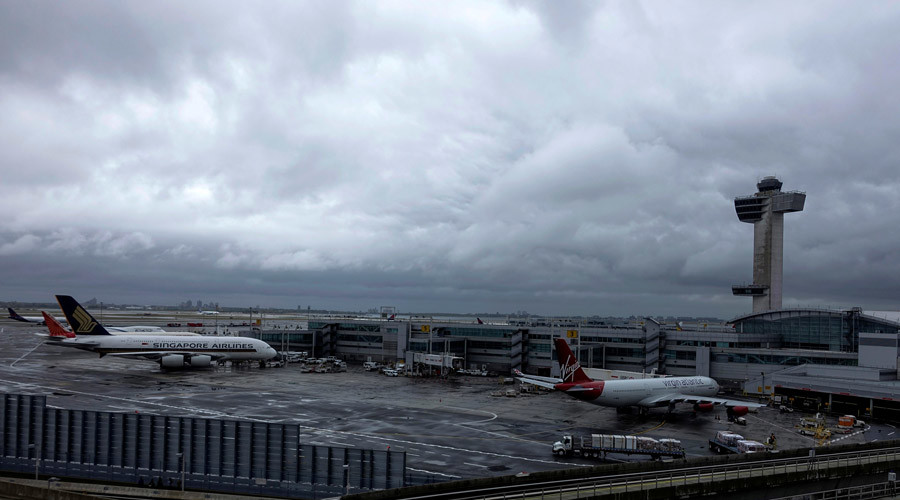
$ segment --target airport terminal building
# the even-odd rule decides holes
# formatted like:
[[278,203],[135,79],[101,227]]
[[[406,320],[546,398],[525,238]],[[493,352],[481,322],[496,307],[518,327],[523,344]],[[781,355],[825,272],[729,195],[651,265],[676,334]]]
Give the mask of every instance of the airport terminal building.
[[[896,386],[900,317],[890,319],[883,313],[867,313],[855,307],[845,311],[820,309],[784,309],[738,317],[725,324],[666,324],[650,318],[640,321],[603,323],[595,321],[538,320],[489,324],[455,321],[354,319],[310,319],[308,330],[266,330],[247,333],[289,350],[305,350],[317,357],[335,356],[350,362],[376,361],[382,363],[406,362],[408,370],[422,372],[428,368],[415,365],[415,354],[449,354],[463,359],[463,366],[508,375],[515,369],[532,374],[552,376],[559,374],[551,339],[566,335],[584,367],[681,376],[702,375],[713,377],[730,390],[750,394],[795,396],[804,407],[823,409],[830,405],[826,381],[845,382],[849,377],[876,382],[865,396],[900,400],[900,386]],[[872,413],[872,404],[868,401],[858,403],[858,414]],[[853,392],[837,386],[833,394],[847,396]]]

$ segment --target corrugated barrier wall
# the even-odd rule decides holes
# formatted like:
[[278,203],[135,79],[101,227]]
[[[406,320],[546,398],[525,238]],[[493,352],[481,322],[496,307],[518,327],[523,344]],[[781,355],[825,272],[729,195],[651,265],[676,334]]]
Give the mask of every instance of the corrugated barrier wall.
[[0,397],[0,470],[105,481],[179,488],[183,476],[185,488],[225,492],[305,498],[315,498],[342,495],[347,489],[351,492],[404,487],[405,452],[303,445],[299,441],[300,430],[298,425],[231,420],[47,408],[45,396],[5,394]]

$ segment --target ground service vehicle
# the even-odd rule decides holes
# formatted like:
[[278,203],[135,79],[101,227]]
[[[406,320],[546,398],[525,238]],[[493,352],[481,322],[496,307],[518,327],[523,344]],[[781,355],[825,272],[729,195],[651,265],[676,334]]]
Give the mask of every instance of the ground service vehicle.
[[557,441],[552,447],[554,455],[561,456],[581,456],[589,458],[605,458],[608,453],[633,454],[642,454],[657,458],[665,457],[680,458],[685,457],[685,452],[679,440],[666,438],[658,440],[652,438],[639,436],[591,434],[586,436],[580,436],[564,435],[562,441]]
[[740,453],[738,446],[738,442],[744,440],[743,436],[729,431],[717,431],[715,438],[709,441],[709,448],[717,453]]
[[858,420],[855,416],[851,415],[845,415],[838,418],[838,422],[836,432],[845,433],[849,433],[855,428],[861,428],[865,427],[865,422],[861,420]]
[[768,451],[768,447],[764,444],[756,441],[750,440],[738,440],[737,443],[737,447],[738,453],[743,453],[747,454],[754,453],[763,453]]

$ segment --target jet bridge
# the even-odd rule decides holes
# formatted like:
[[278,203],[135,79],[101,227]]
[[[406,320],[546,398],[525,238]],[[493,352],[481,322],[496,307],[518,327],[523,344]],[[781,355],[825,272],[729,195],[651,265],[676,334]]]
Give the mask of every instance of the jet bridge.
[[442,372],[447,371],[456,371],[462,369],[465,364],[464,358],[456,356],[452,354],[434,354],[414,353],[413,362],[435,368],[440,368]]

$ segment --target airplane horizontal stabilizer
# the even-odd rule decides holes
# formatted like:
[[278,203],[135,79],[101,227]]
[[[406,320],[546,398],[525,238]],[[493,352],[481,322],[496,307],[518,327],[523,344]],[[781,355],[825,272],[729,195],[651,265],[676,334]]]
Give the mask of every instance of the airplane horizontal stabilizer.
[[551,389],[555,389],[555,385],[562,382],[563,380],[546,377],[527,375],[518,370],[514,370],[515,377],[522,382]]

